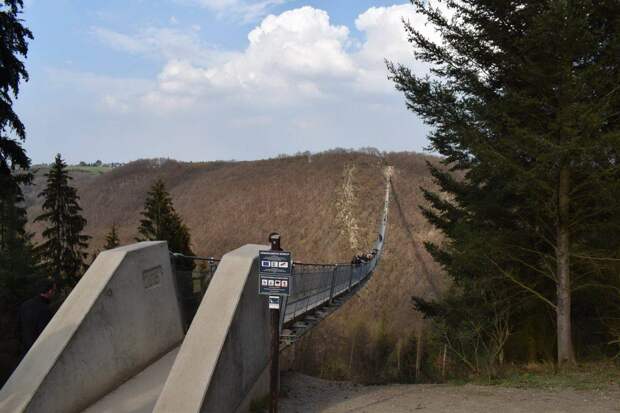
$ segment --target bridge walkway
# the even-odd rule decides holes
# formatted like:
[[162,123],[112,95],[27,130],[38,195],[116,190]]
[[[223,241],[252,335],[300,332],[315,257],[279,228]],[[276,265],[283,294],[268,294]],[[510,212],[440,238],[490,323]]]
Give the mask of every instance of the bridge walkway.
[[148,413],[152,412],[154,407],[172,367],[181,345],[179,345],[159,359],[148,366],[142,371],[112,391],[85,410],[84,413]]

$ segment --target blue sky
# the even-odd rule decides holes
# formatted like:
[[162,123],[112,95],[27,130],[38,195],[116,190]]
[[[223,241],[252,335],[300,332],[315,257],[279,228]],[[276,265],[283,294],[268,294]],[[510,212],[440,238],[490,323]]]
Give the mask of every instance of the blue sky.
[[414,61],[399,20],[403,17],[426,28],[407,2],[375,0],[88,0],[27,0],[23,18],[35,35],[26,64],[31,78],[22,88],[16,107],[27,128],[26,149],[35,163],[51,161],[55,153],[60,152],[70,161],[127,161],[139,158],[168,157],[184,160],[254,159],[307,150],[318,151],[336,147],[374,146],[384,150],[423,150],[426,130],[416,116],[405,109],[404,100],[387,80],[383,58],[402,62],[423,73],[425,66]]

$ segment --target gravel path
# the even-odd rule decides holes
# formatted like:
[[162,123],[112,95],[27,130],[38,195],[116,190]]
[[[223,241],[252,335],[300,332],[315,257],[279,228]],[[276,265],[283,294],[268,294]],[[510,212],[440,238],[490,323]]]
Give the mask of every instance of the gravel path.
[[584,391],[568,389],[550,390],[524,389],[490,386],[466,385],[462,386],[444,385],[409,385],[361,386],[343,382],[330,382],[295,373],[285,373],[282,378],[282,390],[287,395],[280,400],[280,411],[284,413],[347,413],[351,412],[368,413],[394,413],[409,412],[432,413],[482,413],[491,412],[512,413],[521,412],[534,413],[538,412],[551,413],[579,413],[620,412],[620,388],[601,391]]

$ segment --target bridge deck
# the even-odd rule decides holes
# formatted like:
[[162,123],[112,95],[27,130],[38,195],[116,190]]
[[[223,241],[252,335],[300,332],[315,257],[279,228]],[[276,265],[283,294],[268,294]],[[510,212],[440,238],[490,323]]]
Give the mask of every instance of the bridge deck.
[[171,369],[179,349],[179,347],[177,347],[150,365],[135,376],[124,383],[85,410],[84,413],[148,413],[152,412],[155,404],[162,390],[167,377]]

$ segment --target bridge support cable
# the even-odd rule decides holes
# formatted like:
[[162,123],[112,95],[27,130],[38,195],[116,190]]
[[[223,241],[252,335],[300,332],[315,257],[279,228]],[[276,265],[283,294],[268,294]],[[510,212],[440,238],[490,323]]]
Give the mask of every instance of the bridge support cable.
[[429,268],[424,260],[419,244],[416,240],[412,228],[412,224],[407,219],[402,208],[398,194],[392,181],[390,181],[390,187],[393,195],[394,203],[396,207],[396,210],[403,225],[413,248],[413,252],[421,270],[423,275],[431,289],[431,291],[435,298],[439,297],[440,293],[440,290],[436,284]]

